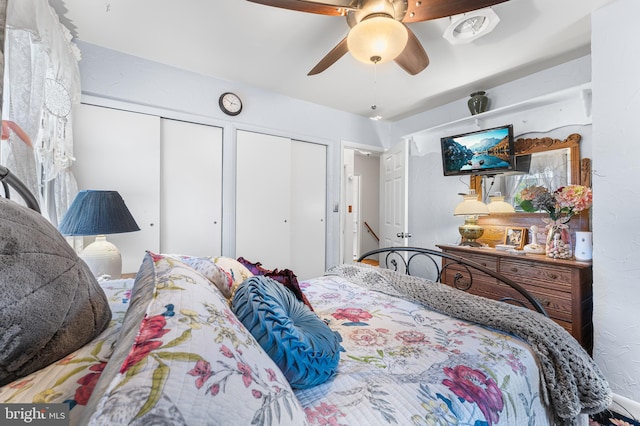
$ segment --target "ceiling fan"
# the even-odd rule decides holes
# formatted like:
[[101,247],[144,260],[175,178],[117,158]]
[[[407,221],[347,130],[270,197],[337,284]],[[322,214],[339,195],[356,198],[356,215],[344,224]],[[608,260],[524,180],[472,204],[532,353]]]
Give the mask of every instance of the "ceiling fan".
[[[394,60],[403,70],[412,75],[418,74],[428,66],[429,59],[421,43],[406,24],[436,19],[460,14],[502,3],[509,0],[317,0],[247,0],[255,3],[298,11],[333,16],[345,16],[350,29],[349,34],[332,49],[307,75],[315,75],[321,73],[348,52],[352,53],[359,61],[372,63],[382,63]],[[376,36],[380,37],[375,43],[370,39]]]

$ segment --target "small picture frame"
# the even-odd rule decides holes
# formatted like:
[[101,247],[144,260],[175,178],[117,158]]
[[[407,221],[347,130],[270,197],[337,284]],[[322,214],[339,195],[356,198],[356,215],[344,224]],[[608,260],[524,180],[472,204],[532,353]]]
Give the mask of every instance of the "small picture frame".
[[521,251],[526,243],[527,237],[527,228],[521,227],[507,227],[505,230],[504,239],[503,243],[506,245],[512,246],[513,248]]

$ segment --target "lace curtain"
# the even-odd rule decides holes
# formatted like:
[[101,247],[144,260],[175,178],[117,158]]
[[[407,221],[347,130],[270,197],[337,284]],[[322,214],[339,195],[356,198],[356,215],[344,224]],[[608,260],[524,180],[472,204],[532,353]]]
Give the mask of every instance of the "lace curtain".
[[560,187],[565,185],[569,182],[568,153],[564,150],[556,150],[532,155],[530,166],[528,174],[522,174],[508,175],[504,177],[503,194],[507,203],[514,205],[514,198],[520,191],[526,187],[536,185],[543,186],[552,191]]
[[5,69],[2,116],[3,124],[3,140],[1,162],[29,188],[39,201],[43,215],[55,224],[66,211],[77,192],[77,185],[70,169],[73,159],[73,145],[71,112],[72,106],[80,101],[79,49],[71,41],[71,34],[59,21],[58,16],[46,0],[9,0],[7,11],[7,25],[5,49]]

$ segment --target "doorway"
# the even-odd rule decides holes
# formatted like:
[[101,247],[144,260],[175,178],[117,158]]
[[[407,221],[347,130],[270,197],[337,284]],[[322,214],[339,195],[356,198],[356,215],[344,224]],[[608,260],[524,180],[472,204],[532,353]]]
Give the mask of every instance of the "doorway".
[[340,221],[341,231],[341,248],[340,259],[342,263],[348,263],[358,258],[361,254],[379,247],[380,225],[380,156],[382,152],[381,148],[357,146],[343,146],[342,154],[343,162],[341,181],[341,205],[342,205]]

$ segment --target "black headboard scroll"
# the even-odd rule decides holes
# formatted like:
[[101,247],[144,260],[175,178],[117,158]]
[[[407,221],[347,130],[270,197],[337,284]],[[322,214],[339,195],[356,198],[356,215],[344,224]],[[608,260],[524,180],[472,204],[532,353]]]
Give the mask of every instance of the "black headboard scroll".
[[[377,255],[380,266],[389,269],[402,273],[430,279],[437,282],[443,282],[442,278],[449,268],[454,269],[453,279],[452,286],[463,291],[469,290],[473,285],[473,274],[482,273],[493,277],[518,292],[525,300],[518,299],[511,297],[505,297],[499,300],[507,302],[513,302],[534,310],[548,317],[547,313],[539,301],[520,285],[508,278],[479,264],[457,256],[435,250],[416,247],[389,247],[372,250],[358,257],[358,262]],[[441,259],[446,259],[446,262]]]
[[4,189],[5,195],[6,198],[10,198],[10,193],[9,186],[13,187],[25,202],[28,207],[40,213],[41,213],[38,202],[34,196],[24,184],[23,182],[14,175],[5,167],[0,165],[0,180]]

